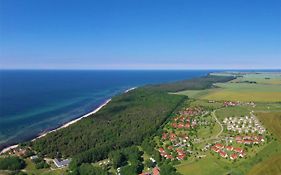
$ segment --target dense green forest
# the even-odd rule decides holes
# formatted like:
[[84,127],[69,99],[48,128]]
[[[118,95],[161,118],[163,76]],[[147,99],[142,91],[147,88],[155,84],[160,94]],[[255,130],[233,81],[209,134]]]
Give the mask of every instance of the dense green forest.
[[25,160],[20,159],[19,157],[15,157],[11,156],[11,157],[0,158],[0,170],[18,170],[23,169],[26,165],[24,161]]
[[88,157],[83,162],[99,160],[107,156],[108,152],[112,150],[130,146],[136,144],[140,144],[144,138],[154,133],[167,118],[171,113],[186,97],[171,95],[163,92],[151,91],[141,88],[140,88],[133,91],[114,97],[109,104],[97,113],[82,120],[68,127],[55,132],[51,133],[44,137],[32,143],[33,149],[51,157],[57,156],[58,153],[66,157],[82,154],[94,153],[95,157]]
[[[211,87],[213,83],[220,82],[224,82],[233,79],[233,77],[209,76],[188,80],[165,84],[155,85],[151,85],[139,88],[124,94],[114,97],[111,102],[95,114],[83,119],[76,123],[68,127],[52,133],[33,142],[28,143],[33,149],[41,153],[50,157],[72,157],[72,161],[71,168],[77,172],[84,171],[100,171],[98,170],[90,170],[87,163],[98,161],[111,156],[115,161],[114,156],[119,158],[121,162],[120,167],[122,163],[122,156],[120,152],[119,156],[112,155],[112,151],[117,151],[121,149],[135,145],[142,145],[143,149],[149,154],[155,157],[160,157],[158,152],[154,150],[153,143],[148,140],[157,132],[169,117],[182,103],[187,97],[166,93],[190,89],[203,89]],[[129,166],[122,171],[139,171],[137,162],[134,166]],[[167,171],[171,168],[167,164]],[[124,160],[129,159],[124,156]]]

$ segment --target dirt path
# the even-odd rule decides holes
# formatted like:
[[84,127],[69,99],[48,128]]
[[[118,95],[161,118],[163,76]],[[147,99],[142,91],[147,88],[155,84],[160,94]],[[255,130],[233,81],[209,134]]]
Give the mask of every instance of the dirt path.
[[223,126],[217,118],[215,114],[216,110],[215,109],[212,113],[211,111],[211,115],[215,118],[216,122],[220,125],[221,129],[219,133],[217,134],[215,138],[218,138],[221,134],[223,131]]

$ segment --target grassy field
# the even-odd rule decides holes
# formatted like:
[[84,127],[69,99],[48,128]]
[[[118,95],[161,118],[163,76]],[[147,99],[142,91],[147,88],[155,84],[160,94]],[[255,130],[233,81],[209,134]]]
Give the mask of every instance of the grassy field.
[[[258,102],[281,102],[281,86],[280,88],[281,80],[281,74],[274,74],[265,73],[261,74],[243,74],[243,77],[239,77],[236,79],[229,82],[223,83],[217,83],[213,85],[217,87],[203,90],[189,90],[178,92],[176,94],[182,95],[186,95],[191,98],[200,99],[220,101],[242,101],[247,102],[251,101]],[[250,82],[257,82],[255,83],[248,83]],[[224,75],[226,74],[221,74]]]
[[65,175],[67,174],[65,169],[59,169],[51,170],[50,168],[46,169],[37,169],[35,168],[35,164],[31,162],[31,160],[30,159],[26,159],[25,161],[27,165],[25,169],[23,170],[29,175]]
[[258,113],[256,114],[259,119],[268,130],[275,135],[278,140],[281,141],[281,112],[272,112],[270,113]]
[[224,118],[229,117],[236,117],[234,116],[240,117],[242,115],[249,115],[249,114],[251,110],[251,108],[244,106],[237,106],[233,107],[223,108],[217,110],[216,113],[217,118],[222,121],[223,121]]
[[[214,175],[212,174],[221,175],[227,174],[236,175],[242,175],[255,170],[251,170],[258,167],[255,166],[260,166],[260,164],[263,166],[268,166],[267,161],[272,158],[277,154],[281,154],[280,142],[276,141],[272,141],[271,143],[266,145],[262,147],[258,154],[249,158],[247,158],[237,162],[233,162],[222,158],[218,158],[218,156],[208,153],[206,157],[198,160],[196,161],[184,161],[180,164],[176,166],[177,170],[184,175],[190,175],[188,174],[199,175]],[[271,170],[276,172],[276,168],[273,169],[275,170]],[[278,173],[274,173],[276,174],[281,173],[277,170]]]
[[264,161],[261,162],[256,165],[249,171],[247,175],[274,175],[281,174],[281,154],[277,154],[279,155],[275,155],[269,158]]

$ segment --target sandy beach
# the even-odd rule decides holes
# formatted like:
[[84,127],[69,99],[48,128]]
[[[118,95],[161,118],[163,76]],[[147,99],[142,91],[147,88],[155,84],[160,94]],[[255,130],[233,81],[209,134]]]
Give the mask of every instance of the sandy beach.
[[[109,103],[112,100],[110,99],[107,100],[97,108],[94,110],[76,119],[72,120],[69,122],[68,122],[57,128],[42,134],[35,138],[30,141],[35,141],[36,139],[41,138],[52,132],[58,131],[59,130],[63,128],[65,128],[75,123],[84,118],[96,113]],[[6,152],[19,146],[18,145],[17,143],[16,145],[14,145],[4,148],[0,153],[1,154]],[[133,90],[137,88],[138,87],[135,87],[128,89],[123,93],[128,93],[128,92]]]

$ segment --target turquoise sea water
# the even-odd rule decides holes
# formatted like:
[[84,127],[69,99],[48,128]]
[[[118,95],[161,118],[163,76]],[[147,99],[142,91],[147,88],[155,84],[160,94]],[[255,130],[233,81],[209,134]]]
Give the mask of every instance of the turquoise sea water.
[[33,138],[42,133],[60,126],[65,123],[81,116],[93,110],[112,96],[119,94],[132,87],[148,84],[167,82],[178,80],[187,79],[204,75],[211,71],[55,71],[19,70],[15,71],[9,70],[0,70],[0,148],[9,145]]

